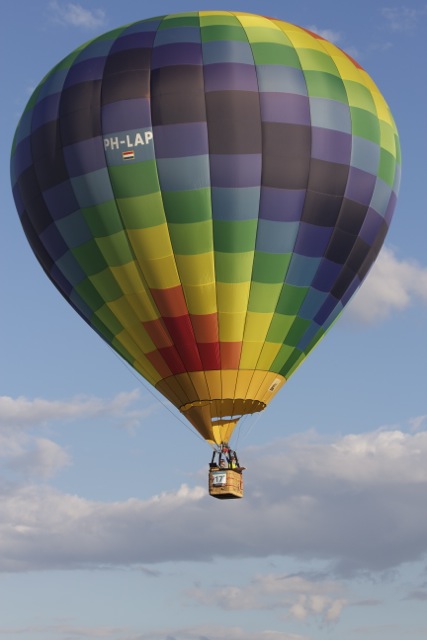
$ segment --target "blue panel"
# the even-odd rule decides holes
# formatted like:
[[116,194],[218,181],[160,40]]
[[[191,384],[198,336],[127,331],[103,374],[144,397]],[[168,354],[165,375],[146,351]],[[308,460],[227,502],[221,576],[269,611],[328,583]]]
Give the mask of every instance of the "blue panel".
[[261,219],[259,219],[256,244],[256,250],[271,253],[292,253],[297,235],[299,226],[299,222],[279,222]]
[[306,190],[292,189],[282,189],[262,186],[261,193],[260,218],[279,221],[296,221],[300,220],[304,204],[306,194]]
[[330,129],[347,133],[352,133],[350,109],[348,105],[330,99],[314,97],[310,97],[310,106],[312,125],[318,127]]
[[175,43],[200,43],[201,37],[200,28],[195,26],[181,26],[178,28],[173,27],[171,28],[162,28],[161,30],[157,31],[154,43],[154,48],[156,48],[163,45]]
[[329,293],[319,291],[315,289],[311,288],[310,289],[305,297],[303,302],[298,313],[298,315],[304,319],[311,320],[319,310],[326,299]]
[[286,276],[285,282],[290,285],[304,287],[310,286],[321,262],[321,258],[313,258],[299,255],[294,253],[291,260]]
[[300,227],[295,245],[294,252],[302,256],[315,257],[322,257],[324,254],[327,246],[332,234],[333,228],[331,227],[323,227],[303,222],[302,221]]
[[57,221],[56,225],[65,241],[70,249],[80,246],[88,242],[93,239],[93,233],[89,228],[85,220],[80,211],[77,211],[62,219]]
[[275,122],[306,125],[310,125],[310,109],[308,97],[303,95],[282,93],[265,92],[260,94],[261,117],[263,122]]
[[155,126],[153,132],[156,158],[173,158],[199,155],[206,155],[209,153],[207,122],[193,122],[195,123],[172,124]]
[[303,72],[299,69],[278,65],[258,65],[256,67],[260,92],[267,92],[293,94],[307,96],[307,88]]
[[80,176],[106,167],[106,161],[103,142],[101,138],[97,137],[64,147],[63,151],[66,165],[70,177],[75,177]]
[[392,191],[391,187],[380,178],[377,178],[375,187],[370,206],[381,215],[384,216],[389,202]]
[[239,41],[229,40],[225,40],[221,41],[213,41],[203,42],[203,61],[204,65],[214,64],[224,62],[233,62],[253,65],[253,58],[252,51],[248,43]]
[[257,187],[261,184],[262,154],[210,154],[210,166],[212,186],[217,187]]
[[160,186],[161,190],[169,191],[192,190],[206,188],[210,186],[209,160],[209,155],[203,155],[180,158],[164,158],[157,159],[157,166]]
[[375,176],[377,175],[380,158],[380,148],[378,144],[363,138],[357,136],[353,136],[351,158],[351,166],[370,173]]
[[219,220],[245,220],[258,218],[259,203],[260,197],[260,187],[235,188],[223,188],[215,187],[211,190],[213,218]]
[[102,129],[104,134],[123,132],[123,124],[129,130],[151,127],[151,121],[150,104],[148,98],[138,98],[115,102],[107,104],[102,107],[101,117],[102,121]]
[[81,177],[70,178],[80,208],[89,207],[109,201],[114,199],[114,194],[112,189],[108,170],[104,168]]

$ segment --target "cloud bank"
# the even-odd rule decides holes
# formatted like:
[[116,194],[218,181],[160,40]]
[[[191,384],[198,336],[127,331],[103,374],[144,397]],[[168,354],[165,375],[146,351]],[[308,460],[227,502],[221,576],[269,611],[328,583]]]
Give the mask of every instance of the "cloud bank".
[[354,298],[350,303],[345,317],[353,322],[372,324],[385,320],[395,311],[402,311],[418,302],[427,305],[427,268],[420,265],[414,261],[398,259],[392,249],[384,246],[374,266]]
[[[320,559],[328,561],[339,576],[345,577],[361,571],[380,572],[423,557],[427,551],[427,513],[425,507],[427,488],[427,433],[419,428],[414,432],[387,429],[363,434],[349,435],[326,442],[313,432],[284,439],[262,448],[253,448],[242,452],[246,466],[246,497],[243,501],[217,502],[206,494],[205,471],[201,471],[202,483],[195,476],[194,483],[143,500],[132,497],[125,501],[101,502],[62,492],[36,478],[30,482],[2,483],[0,490],[0,571],[10,571],[150,565],[170,561],[209,561],[215,558],[265,558],[275,555],[293,557],[303,560]],[[38,472],[40,478],[48,477],[67,462],[67,455],[54,443],[38,442],[38,455],[28,456],[29,468]],[[3,458],[9,456],[9,463],[25,465],[25,440],[3,448]],[[344,603],[339,595],[320,604],[319,614],[327,619]],[[312,594],[305,593],[306,600],[295,604],[295,616],[310,612]],[[238,594],[238,601],[250,597],[250,590]],[[287,592],[276,593],[278,600]]]
[[65,26],[69,26],[87,29],[94,29],[106,25],[106,16],[105,11],[101,9],[89,10],[77,3],[70,3],[62,4],[56,0],[52,0],[49,4],[50,17],[53,22]]

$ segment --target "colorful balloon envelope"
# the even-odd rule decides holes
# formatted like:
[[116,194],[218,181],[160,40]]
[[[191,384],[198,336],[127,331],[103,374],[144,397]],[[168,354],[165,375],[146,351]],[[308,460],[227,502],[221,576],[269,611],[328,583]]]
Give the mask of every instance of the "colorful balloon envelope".
[[371,78],[349,55],[316,34],[280,20],[243,13],[203,11],[147,19],[109,32],[74,51],[47,74],[32,96],[17,128],[11,160],[14,198],[25,233],[46,274],[77,312],[115,350],[178,409],[210,444],[228,441],[239,418],[262,410],[324,335],[363,280],[382,246],[395,207],[400,171],[399,139],[390,110]]

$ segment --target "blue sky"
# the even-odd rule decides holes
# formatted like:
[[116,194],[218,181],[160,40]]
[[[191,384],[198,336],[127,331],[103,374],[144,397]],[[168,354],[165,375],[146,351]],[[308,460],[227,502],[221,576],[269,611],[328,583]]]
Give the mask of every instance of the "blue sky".
[[[0,260],[1,327],[0,340],[0,639],[41,640],[324,640],[427,638],[427,294],[426,117],[427,87],[423,71],[427,50],[427,2],[412,0],[403,3],[384,0],[283,2],[278,0],[219,2],[161,0],[157,5],[142,2],[18,0],[5,4],[0,27],[2,92],[0,178],[3,197]],[[239,456],[247,467],[245,500],[222,503],[206,496],[206,473],[210,449],[130,371],[66,304],[41,271],[21,229],[9,187],[9,153],[15,127],[33,89],[51,67],[81,43],[116,26],[158,14],[202,9],[230,9],[270,15],[317,31],[354,56],[375,80],[393,111],[401,137],[403,156],[402,186],[394,220],[377,264],[339,322],[300,368],[266,412],[239,433]]]

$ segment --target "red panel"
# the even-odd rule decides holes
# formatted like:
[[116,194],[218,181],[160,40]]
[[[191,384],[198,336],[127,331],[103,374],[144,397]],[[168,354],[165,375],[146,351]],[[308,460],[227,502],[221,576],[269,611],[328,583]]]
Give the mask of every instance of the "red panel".
[[187,314],[180,317],[164,317],[163,320],[174,344],[184,364],[187,371],[199,371],[203,369],[190,318]]
[[191,320],[196,341],[199,343],[206,343],[210,342],[214,343],[219,341],[218,330],[218,313],[212,313],[214,314],[200,315],[191,314]]
[[221,367],[220,351],[220,347],[218,342],[213,343],[197,343],[198,348],[204,371],[214,370],[219,370]]
[[220,345],[221,369],[238,369],[239,367],[240,357],[242,345],[242,342],[221,342]]
[[183,363],[177,350],[174,345],[169,347],[162,348],[158,350],[170,369],[171,373],[175,375],[186,372],[187,370]]
[[161,316],[164,317],[173,317],[182,316],[188,314],[188,310],[182,288],[179,284],[179,286],[167,289],[150,289],[151,293]]
[[160,348],[173,345],[171,339],[161,319],[157,319],[151,321],[143,322],[142,325],[157,348]]
[[163,379],[172,375],[172,371],[171,370],[166,363],[160,352],[158,350],[145,354],[147,358]]

